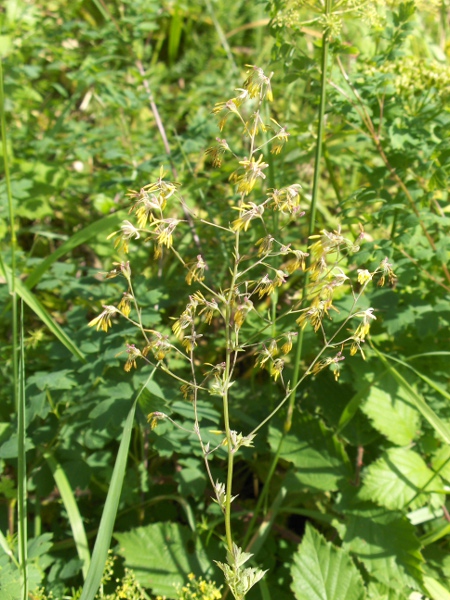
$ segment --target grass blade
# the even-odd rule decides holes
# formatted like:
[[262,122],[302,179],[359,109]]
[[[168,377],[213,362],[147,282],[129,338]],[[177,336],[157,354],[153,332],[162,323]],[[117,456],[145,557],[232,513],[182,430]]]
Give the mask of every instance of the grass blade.
[[90,553],[86,534],[83,522],[78,507],[76,500],[69,482],[63,469],[52,454],[45,453],[44,456],[52,473],[59,491],[67,513],[78,555],[83,562],[82,573],[85,580],[86,579],[90,563]]
[[[420,378],[432,388],[448,400],[450,400],[450,394],[443,388],[436,383],[431,379],[425,375],[414,368],[406,362],[392,356],[389,356],[389,359],[394,360],[394,361],[411,370],[416,375]],[[382,355],[386,356],[383,352]]]
[[20,568],[19,564],[13,552],[10,547],[6,538],[1,530],[0,531],[0,546],[4,552],[12,561],[18,569]]
[[[57,323],[52,318],[47,311],[33,293],[22,283],[20,279],[16,277],[15,280],[15,286],[16,292],[22,299],[44,323],[60,342],[77,358],[85,362],[84,354],[78,348],[75,344]],[[0,269],[3,273],[4,276],[9,282],[12,278],[10,269],[3,262],[0,256]]]
[[45,273],[51,266],[55,262],[60,258],[79,246],[96,237],[105,231],[109,232],[122,221],[125,215],[125,211],[118,211],[99,220],[89,225],[76,233],[72,236],[55,251],[41,262],[31,273],[26,280],[25,284],[28,289],[32,289],[40,280]]
[[111,480],[95,544],[89,569],[80,600],[93,600],[100,585],[104,569],[111,540],[122,488],[125,472],[135,412],[138,400],[142,392],[152,378],[157,368],[155,368],[141,388],[131,407],[125,422],[123,433]]
[[439,582],[435,579],[428,576],[424,576],[424,586],[428,594],[432,600],[450,600],[450,592]]
[[373,349],[384,365],[397,382],[404,390],[408,395],[416,407],[430,424],[446,443],[450,444],[450,430],[447,426],[429,406],[424,399],[403,377],[388,361],[382,353],[381,353],[372,345]]

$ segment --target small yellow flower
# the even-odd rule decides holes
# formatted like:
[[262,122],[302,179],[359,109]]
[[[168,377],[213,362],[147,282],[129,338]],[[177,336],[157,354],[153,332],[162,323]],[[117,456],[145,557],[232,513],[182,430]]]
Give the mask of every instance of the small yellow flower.
[[196,261],[188,265],[188,272],[186,276],[186,281],[190,286],[193,281],[204,281],[204,272],[206,268],[206,264],[201,255],[199,254]]
[[218,144],[206,150],[205,154],[211,157],[213,167],[221,168],[222,163],[222,158],[225,152],[230,150],[230,149],[226,140],[220,138],[216,138]]
[[293,344],[293,338],[298,335],[297,334],[296,332],[288,332],[286,335],[286,342],[282,345],[281,350],[284,355],[286,355],[292,350]]
[[258,357],[255,366],[260,366],[258,367],[263,368],[268,361],[273,361],[274,357],[278,354],[278,349],[276,340],[271,340],[269,346],[263,345],[262,350],[258,353]]
[[360,345],[365,342],[365,339],[368,334],[370,329],[371,321],[376,319],[375,315],[373,315],[374,308],[369,308],[364,311],[359,312],[355,316],[359,317],[363,319],[361,323],[358,326],[355,332],[352,337],[353,341],[350,349],[350,353],[352,356],[356,354],[359,349],[363,358],[365,359],[364,353]]
[[131,311],[131,303],[133,299],[133,297],[130,293],[126,292],[124,292],[121,300],[118,306],[118,310],[121,311],[124,316],[128,318],[129,315]]
[[292,215],[301,216],[305,213],[300,211],[300,192],[301,188],[300,184],[292,184],[292,185],[279,189],[273,189],[268,192],[268,197],[271,201],[271,207],[275,210],[285,213],[286,212]]
[[132,345],[127,345],[127,349],[128,357],[124,367],[125,372],[129,372],[133,367],[137,368],[136,360],[137,358],[142,356],[141,351],[137,348],[136,348],[134,344],[130,344]]
[[182,339],[184,335],[183,331],[193,323],[193,316],[191,307],[188,305],[185,311],[180,315],[179,319],[177,319],[172,327],[173,332],[178,339]]
[[281,374],[283,370],[285,363],[283,359],[276,359],[271,363],[270,368],[270,373],[273,377],[276,382],[278,378]]
[[185,347],[187,354],[191,353],[198,344],[197,343],[197,339],[204,337],[200,334],[196,334],[195,332],[191,335],[185,336],[182,341],[182,345]]
[[308,320],[316,332],[320,327],[324,316],[329,314],[328,311],[330,308],[337,310],[331,303],[331,300],[321,300],[318,296],[313,301],[309,309],[305,310],[302,314],[296,321],[300,327],[304,328],[308,324]]
[[90,321],[88,325],[90,327],[96,326],[97,332],[101,329],[106,332],[112,325],[111,318],[114,314],[118,312],[118,310],[115,306],[104,305],[103,307],[104,309],[102,313]]
[[253,189],[258,178],[266,179],[266,177],[263,172],[269,165],[263,162],[263,155],[261,154],[257,161],[252,155],[251,160],[247,159],[238,162],[242,166],[230,175],[230,181],[237,183],[238,192],[248,195]]
[[113,263],[114,267],[112,270],[105,274],[105,279],[109,279],[114,278],[120,275],[123,275],[127,281],[130,281],[131,275],[131,270],[129,261],[118,263],[115,262]]
[[241,216],[232,223],[232,229],[235,231],[240,231],[242,230],[247,231],[251,221],[256,218],[262,218],[264,211],[264,205],[257,205],[252,202],[247,203],[249,204],[244,204],[240,207],[236,209],[241,211]]
[[258,252],[259,256],[263,255],[268,254],[271,252],[273,245],[274,239],[271,235],[267,235],[256,242],[256,246],[260,246]]
[[155,231],[158,247],[166,246],[168,248],[172,247],[173,243],[173,232],[180,221],[181,220],[175,219],[164,219],[166,220],[159,221]]
[[234,315],[234,323],[236,328],[240,330],[240,328],[244,322],[247,315],[253,308],[253,304],[248,297],[245,297],[243,302],[237,306],[237,309]]
[[372,274],[367,270],[358,269],[357,271],[358,275],[357,279],[359,284],[363,285],[370,281],[372,278]]
[[306,266],[306,259],[309,255],[308,253],[297,250],[291,250],[290,254],[294,256],[288,260],[283,266],[290,275],[295,271],[299,269],[305,272]]
[[138,229],[128,220],[123,220],[120,231],[114,232],[107,237],[107,240],[119,234],[120,234],[113,245],[116,249],[121,243],[124,252],[127,253],[129,249],[129,240],[133,238],[138,240],[140,237],[140,233]]
[[270,76],[266,76],[261,68],[253,65],[245,65],[250,68],[247,72],[249,75],[244,83],[244,87],[248,92],[250,98],[254,98],[260,96],[261,98],[266,97],[270,101],[274,100],[271,88],[271,78],[273,74],[272,72]]
[[386,257],[381,263],[379,268],[381,269],[382,275],[378,283],[379,286],[383,286],[387,275],[389,282],[392,287],[395,287],[397,280],[397,278],[393,270],[391,262],[390,264]]

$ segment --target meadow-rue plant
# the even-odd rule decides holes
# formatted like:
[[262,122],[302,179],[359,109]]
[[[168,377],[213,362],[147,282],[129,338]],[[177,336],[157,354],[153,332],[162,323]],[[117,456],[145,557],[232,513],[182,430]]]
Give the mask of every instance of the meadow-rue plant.
[[[217,138],[217,144],[205,152],[214,167],[220,167],[227,156],[237,164],[230,175],[231,199],[223,216],[210,221],[191,211],[192,222],[214,230],[228,250],[228,278],[223,282],[214,282],[212,266],[201,253],[192,258],[183,256],[180,244],[181,231],[188,223],[176,216],[180,207],[186,205],[180,195],[180,184],[167,180],[162,168],[156,181],[128,194],[133,201],[130,211],[138,224],[126,220],[114,235],[116,248],[128,254],[135,242],[150,242],[154,247],[154,258],[159,259],[169,251],[186,271],[186,283],[195,289],[189,295],[184,309],[171,325],[172,335],[145,327],[145,317],[133,288],[129,261],[117,262],[107,278],[122,274],[128,285],[116,307],[108,305],[89,325],[105,332],[113,325],[112,317],[123,317],[140,331],[143,341],[127,344],[125,370],[130,371],[145,362],[173,377],[182,397],[192,403],[194,426],[191,433],[197,436],[214,496],[224,515],[227,562],[218,564],[235,599],[240,600],[266,573],[256,567],[243,567],[252,555],[237,545],[232,528],[231,513],[234,460],[241,447],[251,447],[258,431],[279,411],[308,375],[314,375],[329,367],[337,380],[346,354],[351,356],[362,349],[375,316],[373,308],[361,309],[357,304],[373,278],[394,283],[395,276],[387,259],[372,272],[365,269],[352,270],[351,256],[358,251],[364,237],[362,226],[356,239],[348,238],[340,231],[323,230],[310,236],[309,245],[296,237],[295,232],[308,207],[299,183],[290,183],[277,189],[265,187],[271,151],[277,156],[288,140],[288,130],[273,119],[266,123],[268,104],[273,99],[271,83],[272,77],[256,66],[248,66],[247,76],[236,97],[216,104],[213,113],[219,115],[221,132],[233,118],[242,132],[244,157],[230,140]],[[267,407],[266,418],[250,432],[234,431],[230,424],[233,407],[233,385],[239,376],[238,362],[243,356],[257,368],[265,371],[278,390],[278,400],[273,408]],[[305,327],[310,327],[322,337],[322,346],[293,388],[290,383],[293,341]],[[202,438],[198,401],[211,395],[222,398],[224,433],[222,441],[214,448]],[[226,481],[214,480],[210,468],[210,460],[220,447],[228,454]],[[351,307],[338,325],[328,324],[339,311],[339,300],[350,295]],[[219,338],[221,361],[215,364],[207,362],[209,343],[217,346]],[[188,368],[180,373],[173,371],[169,357],[175,354]],[[149,417],[152,429],[168,415],[154,411]],[[309,282],[303,290],[302,282],[307,273]]]

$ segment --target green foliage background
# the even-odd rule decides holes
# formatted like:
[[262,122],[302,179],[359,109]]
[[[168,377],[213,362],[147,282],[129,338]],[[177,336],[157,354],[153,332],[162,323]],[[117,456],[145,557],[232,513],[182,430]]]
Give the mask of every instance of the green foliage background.
[[[373,269],[386,257],[395,265],[397,287],[373,288],[366,300],[377,316],[365,355],[346,359],[338,383],[328,369],[305,381],[297,394],[293,425],[285,440],[254,535],[253,561],[269,572],[247,597],[261,598],[402,600],[416,590],[435,600],[450,598],[449,517],[445,499],[450,485],[449,343],[450,307],[448,178],[450,174],[449,52],[447,2],[335,2],[336,20],[324,24],[321,3],[276,0],[266,3],[160,0],[6,0],[0,11],[0,53],[3,59],[7,151],[15,211],[17,292],[25,301],[26,452],[29,588],[58,598],[75,597],[87,573],[82,560],[97,534],[127,415],[141,386],[113,536],[116,576],[128,565],[148,594],[175,598],[190,573],[222,582],[215,560],[223,560],[223,516],[212,497],[196,438],[165,421],[151,431],[146,415],[161,410],[188,429],[194,424],[191,407],[164,372],[149,380],[145,367],[125,374],[120,353],[135,331],[120,323],[106,336],[86,326],[105,304],[116,304],[125,289],[120,280],[105,281],[101,275],[123,258],[106,238],[128,214],[127,189],[138,189],[158,176],[160,164],[175,167],[186,203],[214,220],[231,221],[229,167],[214,171],[203,154],[220,132],[210,110],[239,87],[248,62],[273,72],[274,116],[291,134],[283,154],[273,157],[266,187],[301,183],[306,211],[311,197],[320,81],[321,36],[325,24],[332,30],[317,230],[341,227],[356,238],[362,223],[366,240],[348,267]],[[5,177],[0,182],[1,277],[0,416],[0,591],[3,598],[22,598],[18,567],[18,413],[14,401],[11,316],[11,237]],[[150,328],[162,327],[181,313],[191,292],[180,265],[168,255],[158,264],[143,244],[132,252],[134,283]],[[283,414],[260,431],[253,447],[241,450],[235,469],[233,526],[243,540],[283,431]],[[267,374],[243,362],[240,380],[233,389],[232,424],[237,431],[251,430],[270,413],[277,391]],[[202,249],[218,288],[228,273],[220,257],[228,250],[202,230]],[[204,432],[216,444],[223,425],[219,398],[199,402]],[[285,230],[286,242],[307,241],[307,222]],[[306,329],[304,363],[316,355],[321,341]],[[221,450],[211,465],[214,477],[225,481],[226,453]],[[194,259],[198,251],[190,233],[177,242],[183,254]],[[222,346],[211,343],[204,351],[204,362],[220,363]],[[169,156],[156,124],[155,104],[171,147]],[[349,303],[343,296],[332,324],[338,324]],[[113,593],[114,577],[100,593]]]

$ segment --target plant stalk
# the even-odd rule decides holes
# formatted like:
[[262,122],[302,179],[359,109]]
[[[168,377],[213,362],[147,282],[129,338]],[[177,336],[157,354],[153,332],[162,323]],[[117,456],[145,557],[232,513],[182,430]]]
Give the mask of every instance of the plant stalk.
[[0,58],[0,118],[2,134],[2,147],[6,188],[8,204],[8,213],[11,235],[11,276],[8,285],[12,303],[12,358],[15,406],[17,411],[18,405],[18,321],[17,298],[15,281],[16,273],[16,263],[17,241],[15,226],[15,214],[12,194],[8,155],[6,125],[4,88],[3,75],[3,62]]
[[[321,87],[318,118],[317,137],[317,142],[315,150],[315,161],[312,194],[309,221],[308,235],[310,236],[315,232],[317,204],[319,192],[325,113],[329,46],[329,30],[325,29],[322,36],[321,77]],[[267,477],[252,518],[248,527],[243,546],[245,547],[250,539],[261,508],[270,488],[270,483],[278,463],[284,438],[291,429],[293,412],[300,373],[300,368],[303,346],[303,328],[299,328],[295,353],[293,378],[291,384],[292,392],[289,399],[287,413],[284,425],[284,429],[277,450],[270,466]],[[302,299],[306,299],[309,280],[309,271],[306,269],[303,287]],[[331,14],[332,0],[326,0],[323,14],[327,17]],[[310,263],[310,256],[307,260],[307,268]]]

